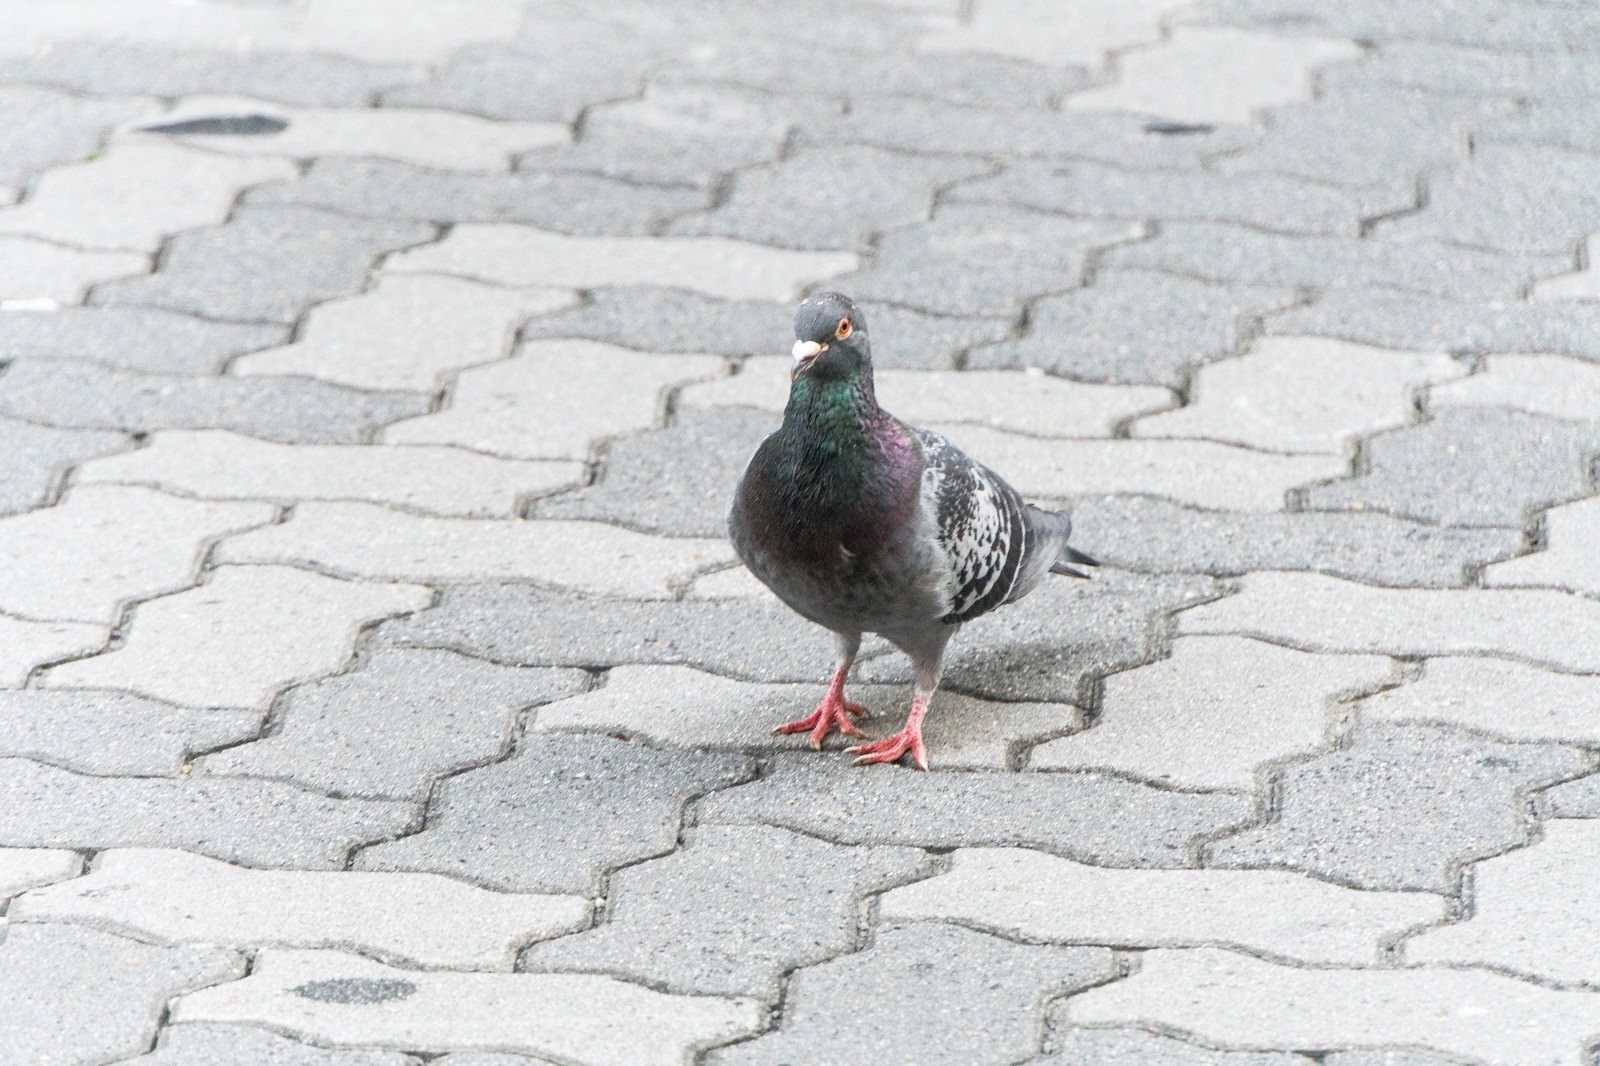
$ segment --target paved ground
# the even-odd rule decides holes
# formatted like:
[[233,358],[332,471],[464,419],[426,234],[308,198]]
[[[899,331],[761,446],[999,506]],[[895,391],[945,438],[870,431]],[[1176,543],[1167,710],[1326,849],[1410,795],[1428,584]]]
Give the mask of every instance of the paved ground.
[[[1004,0],[557,2],[379,0],[14,2],[0,38],[0,272],[0,1062],[357,1066],[617,1063],[1261,1066],[1592,1063],[1600,1024],[1600,274],[1583,242],[1600,229],[1600,10],[1582,3],[1482,0],[1402,6],[1373,0]],[[928,734],[935,772],[861,768],[768,731],[818,698],[831,647],[734,568],[721,521],[740,465],[782,405],[793,304],[823,285],[856,295],[871,318],[889,408],[951,435],[1035,497],[1073,506],[1083,546],[1109,563],[1094,583],[1060,582],[960,634]],[[871,645],[855,692],[890,730],[907,707],[905,661]]]

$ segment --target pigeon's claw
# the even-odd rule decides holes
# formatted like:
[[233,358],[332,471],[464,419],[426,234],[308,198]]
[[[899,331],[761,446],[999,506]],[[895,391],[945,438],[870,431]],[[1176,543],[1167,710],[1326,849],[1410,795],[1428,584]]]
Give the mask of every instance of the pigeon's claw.
[[856,754],[855,765],[867,765],[896,762],[909,751],[916,766],[925,771],[929,769],[921,728],[922,720],[926,712],[926,700],[920,696],[914,700],[912,709],[905,726],[900,732],[877,740],[847,748],[846,754]]
[[869,713],[864,705],[843,699],[844,671],[839,671],[830,683],[828,690],[813,712],[804,718],[775,727],[774,734],[788,734],[809,732],[810,747],[819,751],[825,739],[835,728],[847,735],[864,739],[865,735],[853,722],[853,717],[865,717]]

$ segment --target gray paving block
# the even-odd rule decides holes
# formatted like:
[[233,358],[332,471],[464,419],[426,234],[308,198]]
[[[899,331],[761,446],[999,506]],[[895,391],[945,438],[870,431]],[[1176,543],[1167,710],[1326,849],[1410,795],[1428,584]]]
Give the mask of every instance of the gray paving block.
[[247,1063],[251,1066],[421,1066],[419,1059],[395,1052],[368,1050],[336,1050],[316,1047],[267,1030],[248,1026],[205,1023],[168,1024],[162,1030],[155,1049],[143,1055],[122,1061],[127,1066],[213,1066],[222,1062]]
[[1061,1029],[1054,1030],[1046,1037],[1046,1052],[1028,1061],[1024,1066],[1101,1066],[1118,1063],[1138,1064],[1142,1066],[1313,1066],[1314,1060],[1297,1054],[1282,1052],[1220,1050],[1136,1029]]
[[532,946],[522,957],[520,970],[539,972],[603,972],[671,991],[713,995],[748,995],[775,1002],[783,975],[799,966],[817,963],[855,948],[863,896],[927,873],[925,854],[914,848],[845,847],[765,826],[705,826],[690,832],[687,845],[670,855],[621,870],[610,881],[607,899],[608,921],[592,930]]
[[124,846],[181,847],[235,863],[339,869],[352,845],[397,834],[415,825],[420,817],[419,805],[356,799],[334,799],[280,783],[248,779],[85,776],[22,759],[0,757],[0,846],[64,846],[95,849]]
[[1269,867],[1301,870],[1367,889],[1418,889],[1455,893],[1455,870],[1461,864],[1522,844],[1527,837],[1521,793],[1544,781],[1570,775],[1592,764],[1592,756],[1558,745],[1502,743],[1441,726],[1372,723],[1353,730],[1348,747],[1293,764],[1281,772],[1281,810],[1272,822],[1217,840],[1205,849],[1207,865],[1239,868]]
[[1457,0],[1447,5],[1409,7],[1399,10],[1382,0],[1356,0],[1330,9],[1313,0],[1212,0],[1196,11],[1178,16],[1175,21],[1254,25],[1274,28],[1288,24],[1299,34],[1320,33],[1369,41],[1416,40],[1459,43],[1479,48],[1532,52],[1587,49],[1600,33],[1600,14],[1585,6],[1556,3],[1518,4],[1514,17],[1496,0]]
[[1094,773],[928,772],[898,767],[872,767],[868,773],[843,758],[807,753],[774,755],[768,772],[754,782],[707,796],[699,803],[698,824],[763,824],[779,826],[844,844],[899,844],[926,847],[1031,847],[1098,865],[1177,867],[1189,864],[1189,848],[1203,836],[1250,819],[1254,802],[1243,795],[1165,791],[1123,779]]
[[141,94],[162,97],[194,95],[241,95],[296,104],[365,107],[379,90],[425,79],[427,72],[422,66],[365,63],[334,54],[243,50],[188,51],[122,40],[94,41],[54,41],[50,48],[0,56],[0,81],[53,85],[100,96]]
[[1039,1002],[1047,996],[1065,994],[1115,976],[1115,957],[1104,948],[1023,945],[956,926],[930,923],[882,928],[866,950],[798,971],[790,980],[780,1028],[747,1042],[713,1051],[704,1060],[711,1066],[810,1063],[873,1066],[968,1066],[1014,1062],[1037,1048]]
[[671,851],[676,847],[684,803],[695,796],[748,778],[754,763],[742,756],[657,750],[604,737],[545,734],[524,739],[514,757],[446,779],[438,788],[422,832],[361,850],[354,867],[369,870],[423,870],[461,877],[489,887],[513,891],[592,892],[596,878],[617,867]]
[[1323,1066],[1453,1066],[1462,1060],[1414,1050],[1399,1049],[1395,1050],[1370,1049],[1355,1051],[1338,1051],[1327,1054],[1321,1060]]
[[1205,511],[1150,497],[1103,496],[1078,498],[1071,507],[1075,533],[1104,564],[1144,571],[1187,571],[1222,576],[1261,570],[1309,570],[1387,586],[1453,587],[1463,585],[1470,568],[1515,556],[1527,550],[1522,532],[1516,529],[1462,529],[1427,525],[1376,512],[1338,512],[1258,513]]
[[432,1061],[431,1066],[560,1066],[551,1060],[508,1053],[481,1053],[467,1052],[447,1055]]
[[1516,113],[1484,123],[1474,129],[1474,143],[1485,143],[1496,141],[1538,143],[1588,153],[1600,152],[1600,134],[1587,119],[1587,111],[1581,98],[1532,102]]
[[860,301],[883,301],[948,315],[1015,315],[1027,298],[1077,287],[1088,251],[1138,236],[1139,226],[1127,223],[1068,219],[1004,206],[954,203],[940,206],[933,219],[883,234],[875,243],[874,266],[859,273],[830,281],[830,285]]
[[451,172],[426,169],[391,160],[330,158],[314,161],[299,181],[258,187],[244,194],[247,205],[306,205],[381,219],[411,219],[444,224],[464,222],[512,222],[579,235],[644,235],[663,219],[705,205],[706,193],[690,188],[638,185],[598,175],[524,169],[512,174]]
[[237,378],[154,375],[117,370],[89,362],[22,360],[12,363],[0,379],[0,415],[67,428],[104,429],[144,432],[160,429],[222,429],[284,443],[357,444],[388,422],[427,413],[431,397],[420,393],[362,390],[303,377],[257,376]]
[[969,368],[1039,367],[1076,381],[1180,385],[1195,366],[1231,353],[1240,341],[1236,328],[1240,320],[1292,305],[1297,298],[1293,290],[1217,283],[1145,271],[1109,270],[1099,273],[1092,286],[1038,301],[1031,309],[1026,336],[973,350],[968,357]]
[[1053,163],[1015,163],[995,177],[963,183],[948,195],[951,202],[1003,203],[1087,218],[1231,221],[1276,232],[1356,236],[1362,220],[1412,206],[1413,193],[1407,181],[1391,182],[1388,187],[1339,187],[1276,174],[1218,174],[1208,171],[1149,171],[1089,162]]
[[[596,291],[585,305],[529,319],[520,334],[524,339],[569,337],[601,340],[640,350],[666,352],[708,352],[736,355],[787,353],[793,343],[793,306],[776,302],[723,300],[684,290],[649,287],[624,287]],[[934,316],[903,308],[863,302],[872,325],[874,363],[881,367],[935,369],[951,368],[956,355],[975,345],[1001,340],[1012,333],[1009,320]]]
[[364,285],[373,261],[383,253],[429,241],[437,233],[432,226],[414,222],[365,220],[304,206],[237,207],[226,225],[181,233],[168,242],[157,274],[102,284],[91,295],[91,303],[155,306],[221,319],[292,322],[314,302],[358,292]]
[[731,186],[716,207],[677,219],[666,232],[682,235],[718,235],[792,248],[851,250],[872,233],[928,218],[936,191],[956,181],[989,173],[991,165],[978,160],[897,153],[863,145],[804,148],[788,153],[781,161],[745,169],[732,176]]
[[1542,793],[1549,807],[1552,816],[1564,818],[1600,818],[1600,773],[1594,773],[1551,788]]
[[217,372],[234,355],[288,343],[288,331],[284,326],[216,322],[163,309],[135,307],[70,307],[57,310],[0,312],[0,360],[84,360],[135,371],[172,374],[205,374]]
[[45,503],[67,469],[89,459],[129,449],[134,444],[127,435],[112,432],[60,429],[0,418],[0,454],[7,458],[0,466],[0,515],[29,510]]
[[1575,85],[1592,85],[1600,78],[1600,54],[1592,51],[1540,50],[1536,52],[1504,51],[1426,41],[1386,41],[1372,50],[1361,62],[1324,69],[1319,76],[1324,92],[1331,95],[1362,90],[1374,86],[1424,88],[1441,94],[1488,95],[1535,100],[1563,99]]
[[1364,445],[1369,473],[1304,490],[1306,509],[1373,509],[1442,524],[1523,526],[1533,511],[1590,494],[1589,461],[1600,452],[1600,426],[1501,408],[1443,408],[1428,422],[1371,438]]
[[[727,529],[727,515],[739,477],[762,438],[778,428],[782,418],[774,413],[744,407],[682,411],[670,427],[622,438],[608,447],[597,481],[589,487],[534,502],[531,516],[555,518],[589,518],[676,536],[724,537]],[[660,492],[661,486],[671,486],[671,492]]]
[[1535,280],[1571,270],[1572,255],[1513,255],[1428,241],[1380,241],[1343,237],[1309,237],[1272,233],[1224,223],[1164,222],[1153,239],[1108,249],[1100,259],[1106,266],[1166,271],[1219,281],[1258,285],[1326,288],[1365,287],[1421,292],[1464,301],[1515,297]]
[[8,1007],[0,1016],[0,1045],[8,1061],[19,1064],[88,1064],[134,1055],[150,1045],[168,999],[179,993],[243,976],[244,960],[234,952],[199,946],[159,947],[77,925],[14,923],[0,938],[0,993]]
[[0,185],[23,188],[31,178],[52,167],[87,159],[100,148],[105,136],[113,127],[155,110],[155,101],[143,100],[85,98],[27,85],[0,85]]
[[177,773],[189,753],[248,739],[261,728],[261,716],[257,711],[225,708],[184,708],[120,691],[88,689],[0,689],[0,756],[20,756],[95,775],[169,775]]
[[344,795],[425,800],[434,778],[499,756],[509,743],[518,710],[582,691],[588,679],[581,671],[499,666],[446,651],[381,649],[372,652],[356,671],[296,687],[280,700],[274,716],[281,728],[269,737],[204,758],[197,768],[208,774],[241,775],[288,780],[322,791]]

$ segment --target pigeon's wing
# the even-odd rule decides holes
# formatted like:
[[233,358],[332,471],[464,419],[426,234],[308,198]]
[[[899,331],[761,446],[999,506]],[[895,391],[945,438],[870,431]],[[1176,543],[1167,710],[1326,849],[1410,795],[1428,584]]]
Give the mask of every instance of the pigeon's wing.
[[1035,538],[1021,496],[997,474],[976,462],[937,433],[907,427],[922,450],[924,462],[921,502],[924,513],[933,517],[937,540],[949,570],[950,597],[944,622],[953,624],[970,620],[1022,594],[1038,577],[1029,561]]

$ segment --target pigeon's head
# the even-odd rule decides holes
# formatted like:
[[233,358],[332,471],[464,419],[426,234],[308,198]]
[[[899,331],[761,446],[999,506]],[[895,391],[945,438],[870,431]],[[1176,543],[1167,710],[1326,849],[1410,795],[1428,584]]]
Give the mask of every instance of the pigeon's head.
[[849,298],[837,292],[825,292],[807,298],[798,308],[795,319],[796,341],[792,350],[794,361],[792,376],[797,378],[806,372],[823,379],[836,379],[854,376],[870,363],[870,347],[866,324],[860,312]]

